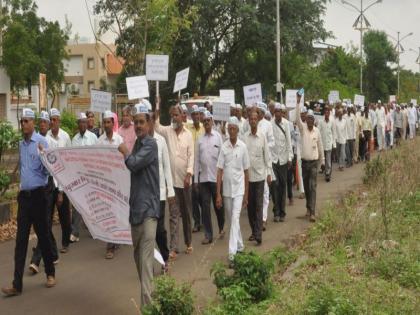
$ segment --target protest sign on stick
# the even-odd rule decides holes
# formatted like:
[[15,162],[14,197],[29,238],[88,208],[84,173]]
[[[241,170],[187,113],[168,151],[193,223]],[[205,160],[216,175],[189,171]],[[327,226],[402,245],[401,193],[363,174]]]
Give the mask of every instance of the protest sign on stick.
[[126,83],[127,87],[128,97],[129,100],[145,98],[149,97],[149,91],[148,82],[146,78],[146,76],[136,76],[134,77],[130,77],[126,78]]
[[235,90],[231,89],[221,89],[219,92],[219,101],[225,103],[235,104]]
[[362,95],[355,94],[354,101],[354,105],[359,106],[364,106],[365,97],[366,96]]
[[244,99],[245,105],[252,105],[257,103],[258,102],[262,102],[262,90],[261,85],[262,84],[258,83],[256,84],[245,86],[243,87],[244,95]]
[[[287,108],[294,108],[296,107],[297,99],[297,94],[298,90],[296,89],[287,89],[286,92],[286,104],[285,104]],[[300,105],[303,106],[304,104],[304,93],[301,98]]]
[[212,104],[213,114],[213,119],[216,121],[228,121],[230,117],[230,107],[231,103],[223,102],[215,102]]
[[107,110],[111,110],[112,100],[112,94],[109,92],[92,89],[90,92],[91,100],[91,105],[90,110],[94,112],[104,113]]
[[183,89],[187,88],[188,83],[189,71],[189,67],[185,69],[178,72],[177,72],[175,80],[173,92],[176,93],[177,91],[180,95],[180,91]]

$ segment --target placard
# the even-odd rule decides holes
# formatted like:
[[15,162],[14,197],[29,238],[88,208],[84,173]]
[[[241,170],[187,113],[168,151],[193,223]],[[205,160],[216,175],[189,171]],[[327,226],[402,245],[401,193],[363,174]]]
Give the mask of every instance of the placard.
[[332,90],[332,92],[331,90],[328,96],[328,102],[331,104],[333,104],[339,101],[339,91]]
[[112,95],[110,92],[95,90],[96,89],[91,89],[90,93],[91,99],[91,103],[90,110],[94,112],[104,113],[107,110],[111,110],[112,100]]
[[396,95],[390,95],[389,98],[389,103],[397,102],[396,101]]
[[262,90],[261,85],[262,84],[258,83],[256,84],[245,86],[243,87],[244,95],[244,99],[245,105],[253,105],[257,103],[258,102],[262,102]]
[[219,101],[224,103],[235,104],[235,90],[231,89],[224,89],[219,91]]
[[213,115],[213,119],[217,121],[228,121],[230,117],[230,103],[226,102],[213,102],[212,107]]
[[189,67],[181,71],[177,72],[175,80],[174,87],[173,91],[174,93],[182,90],[183,89],[187,88],[188,83],[189,71]]
[[168,81],[169,57],[168,55],[152,55],[148,54],[147,56],[146,54],[146,76],[147,80],[156,81]]
[[417,99],[411,99],[410,103],[411,103],[415,106],[417,106]]
[[364,106],[365,97],[366,96],[362,95],[355,94],[354,101],[354,105],[359,106]]
[[145,75],[141,76],[130,77],[126,78],[126,83],[127,87],[128,97],[129,100],[145,98],[149,97],[149,91],[148,82]]
[[[286,104],[285,104],[287,108],[296,108],[297,98],[297,94],[298,90],[296,89],[287,89],[286,92]],[[304,93],[301,98],[300,105],[303,106],[304,104]]]

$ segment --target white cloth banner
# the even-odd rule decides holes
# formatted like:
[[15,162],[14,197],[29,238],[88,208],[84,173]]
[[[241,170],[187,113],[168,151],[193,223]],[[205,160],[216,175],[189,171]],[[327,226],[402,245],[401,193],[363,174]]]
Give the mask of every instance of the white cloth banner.
[[173,93],[180,91],[183,89],[187,88],[188,83],[189,71],[189,67],[185,69],[178,72],[177,72],[174,85]]
[[[286,92],[286,102],[285,104],[287,108],[296,108],[297,98],[297,94],[298,90],[296,89],[287,89]],[[303,93],[300,103],[301,107],[304,106],[304,95]]]
[[90,110],[94,112],[104,113],[107,110],[111,110],[112,98],[112,94],[108,92],[96,90],[92,89],[90,92],[91,98],[91,105]]
[[129,100],[145,98],[149,97],[149,91],[148,82],[146,78],[146,76],[136,76],[134,77],[130,77],[126,78],[126,83],[127,87],[128,97]]
[[257,103],[258,102],[262,102],[262,90],[261,85],[262,84],[258,83],[256,84],[245,86],[243,87],[244,95],[244,99],[245,105],[253,105]]
[[230,103],[224,102],[215,102],[212,104],[213,114],[213,119],[216,121],[228,121],[230,117]]
[[146,76],[147,80],[158,81],[168,81],[169,56],[167,55],[148,55],[150,54],[146,55]]

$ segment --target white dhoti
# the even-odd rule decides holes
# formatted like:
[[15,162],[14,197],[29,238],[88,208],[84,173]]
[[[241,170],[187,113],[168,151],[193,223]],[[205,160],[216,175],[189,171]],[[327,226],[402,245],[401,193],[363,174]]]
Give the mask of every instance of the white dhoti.
[[233,260],[234,255],[239,251],[243,251],[244,247],[243,241],[240,228],[240,215],[242,207],[243,195],[231,198],[232,197],[223,197],[224,201],[224,207],[230,219],[229,247],[229,259]]
[[377,132],[378,150],[380,151],[385,149],[385,131],[384,127],[378,125],[377,128]]
[[264,186],[263,203],[263,221],[266,222],[267,220],[268,215],[269,197],[269,188],[267,182],[268,181],[265,181]]

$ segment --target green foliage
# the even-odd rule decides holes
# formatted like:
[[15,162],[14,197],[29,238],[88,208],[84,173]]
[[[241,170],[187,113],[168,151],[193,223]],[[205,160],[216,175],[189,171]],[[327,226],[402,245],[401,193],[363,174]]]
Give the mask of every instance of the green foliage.
[[243,314],[252,302],[251,296],[250,296],[245,288],[240,284],[235,284],[228,287],[223,288],[219,291],[219,295],[221,296],[223,300],[222,309],[224,314]]
[[191,287],[189,285],[185,284],[178,286],[173,278],[166,276],[162,276],[155,279],[155,289],[152,295],[152,303],[144,307],[142,311],[144,315],[189,315],[193,314],[194,308],[194,303],[191,291]]
[[71,138],[77,133],[77,117],[73,114],[71,112],[63,111],[61,114],[61,122],[60,127],[69,134]]
[[4,196],[3,195],[9,186],[11,181],[10,178],[6,172],[7,171],[0,170],[0,196]]
[[18,143],[21,137],[19,133],[16,132],[10,122],[0,120],[0,163],[2,160],[2,158],[5,151],[9,149],[14,149],[18,147]]
[[271,275],[273,268],[273,264],[269,259],[265,259],[261,256],[253,252],[240,254],[234,256],[234,261],[233,274],[229,274],[224,266],[220,264],[215,264],[212,269],[211,272],[214,277],[214,282],[219,290],[236,285],[242,286],[254,301],[261,301],[269,297],[272,288]]

